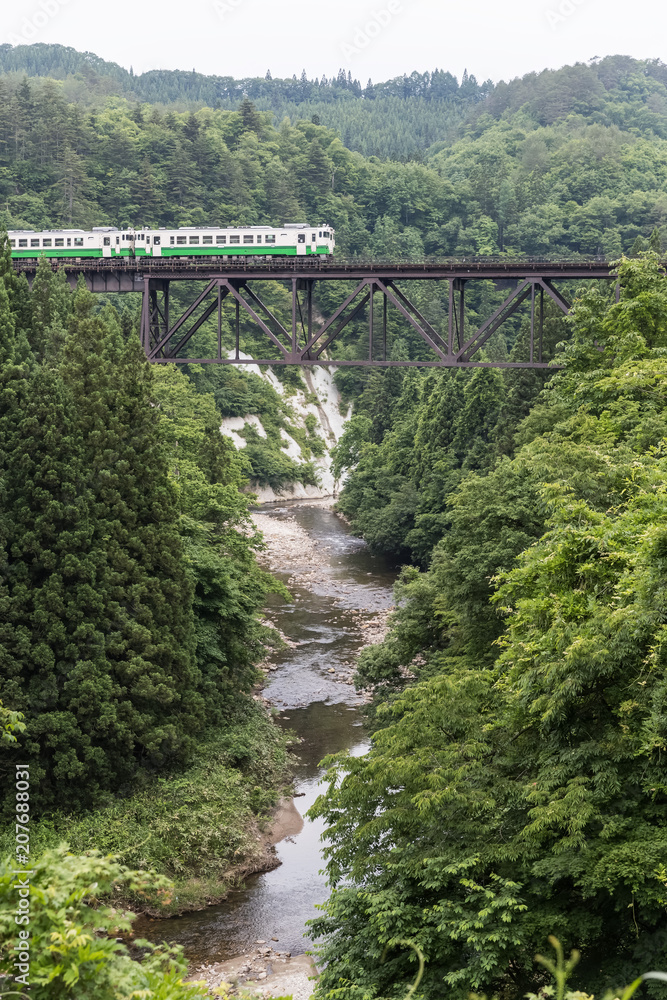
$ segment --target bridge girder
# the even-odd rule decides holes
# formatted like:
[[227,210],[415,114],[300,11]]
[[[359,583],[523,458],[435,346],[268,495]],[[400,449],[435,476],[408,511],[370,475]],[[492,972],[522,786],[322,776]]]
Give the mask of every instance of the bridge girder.
[[[571,306],[553,282],[559,279],[609,280],[614,277],[610,264],[602,261],[500,261],[450,262],[418,264],[366,264],[276,259],[265,264],[231,263],[206,264],[140,259],[132,262],[100,260],[77,263],[64,268],[72,285],[82,273],[91,291],[108,293],[137,291],[142,293],[141,342],[150,362],[185,364],[345,365],[383,367],[497,367],[542,368],[556,367],[543,361],[544,302],[546,296],[566,315]],[[528,360],[520,362],[489,362],[474,359],[500,326],[530,299],[530,343]],[[470,281],[485,280],[508,282],[515,283],[502,303],[468,339],[464,339],[466,309],[465,290]],[[433,360],[395,361],[387,359],[387,320],[389,308],[396,310],[429,347]],[[437,331],[411,299],[405,286],[415,281],[449,282],[447,330]],[[368,358],[338,360],[323,356],[351,321],[368,309]],[[316,281],[354,281],[354,287],[329,317],[314,323],[313,290]],[[291,292],[291,324],[287,328],[263,301],[257,284],[269,281],[288,281]],[[275,357],[247,358],[240,356],[240,317],[251,320],[272,347]],[[183,356],[184,349],[204,323],[215,315],[217,322],[217,351],[210,357]],[[184,281],[197,281],[203,286],[180,316],[173,318],[170,306],[171,284]],[[222,354],[223,303],[234,303],[235,348],[230,358]],[[16,262],[17,268],[33,276],[37,263]]]

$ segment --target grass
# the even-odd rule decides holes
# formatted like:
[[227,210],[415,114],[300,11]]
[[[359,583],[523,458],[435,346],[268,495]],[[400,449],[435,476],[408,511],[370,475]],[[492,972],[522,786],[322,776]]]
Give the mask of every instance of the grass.
[[[160,915],[182,912],[220,899],[245,875],[271,864],[261,836],[262,821],[290,781],[288,739],[255,702],[248,701],[242,721],[235,721],[225,730],[206,734],[188,769],[153,779],[142,789],[103,808],[81,815],[57,814],[31,823],[31,854],[37,855],[66,841],[73,853],[82,854],[95,849],[116,856],[122,864],[132,869],[151,869],[170,878],[174,884],[174,894],[164,899],[157,892],[137,907],[135,899],[124,900],[133,908]],[[0,836],[0,854],[8,854],[14,849],[10,833]]]

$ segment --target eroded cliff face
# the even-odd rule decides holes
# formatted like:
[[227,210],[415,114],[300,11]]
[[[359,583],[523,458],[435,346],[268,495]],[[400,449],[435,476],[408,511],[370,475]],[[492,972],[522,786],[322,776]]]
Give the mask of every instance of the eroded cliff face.
[[[290,412],[289,424],[295,429],[312,437],[313,433],[323,441],[324,451],[320,457],[305,453],[301,444],[283,426],[280,431],[281,442],[280,446],[286,455],[300,465],[312,462],[316,468],[319,485],[305,485],[299,482],[286,483],[276,488],[251,481],[250,487],[262,503],[283,499],[321,498],[334,495],[343,483],[335,482],[331,469],[331,450],[341,436],[344,424],[351,414],[351,406],[341,406],[341,396],[333,380],[334,369],[317,366],[301,369],[304,384],[303,389],[288,388],[269,369],[261,369],[256,365],[246,365],[244,371],[256,375],[270,384],[286,403]],[[251,428],[262,438],[268,437],[260,415],[251,413],[244,416],[222,418],[221,432],[231,438],[238,449],[245,448],[248,443],[244,434]]]

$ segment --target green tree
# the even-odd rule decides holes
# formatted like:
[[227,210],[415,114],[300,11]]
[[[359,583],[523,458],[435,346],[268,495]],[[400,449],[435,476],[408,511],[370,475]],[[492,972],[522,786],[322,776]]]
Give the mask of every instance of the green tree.
[[575,334],[565,369],[524,423],[522,451],[484,476],[468,476],[449,500],[452,522],[426,574],[406,573],[397,596],[403,598],[387,641],[362,659],[362,677],[385,686],[384,703],[375,708],[373,746],[366,758],[332,758],[328,789],[312,810],[328,822],[328,872],[333,892],[313,931],[322,938],[326,968],[318,988],[320,995],[394,997],[412,978],[410,957],[393,949],[399,940],[413,940],[426,956],[423,996],[466,996],[471,988],[495,993],[536,988],[531,958],[550,932],[584,953],[576,986],[588,992],[602,967],[611,986],[648,965],[664,965],[664,902],[657,874],[664,852],[667,799],[660,762],[665,733],[662,570],[667,516],[664,485],[667,468],[662,450],[667,406],[661,390],[667,285],[654,256],[620,264],[621,301],[617,304],[584,298],[574,312]]
[[[122,941],[120,935],[130,935],[134,915],[113,906],[110,901],[120,889],[142,895],[149,889],[168,895],[171,887],[166,879],[147,872],[129,871],[110,858],[103,858],[96,851],[80,857],[72,854],[63,846],[31,861],[30,904],[31,921],[28,928],[15,924],[16,862],[11,858],[5,859],[0,869],[0,937],[3,942],[2,971],[19,990],[24,983],[37,1000],[58,1000],[75,995],[83,1000],[128,1000],[139,995],[149,1000],[198,1000],[207,994],[201,984],[185,982],[187,967],[179,948],[156,948],[143,940],[144,958],[140,961]],[[21,956],[28,953],[31,959],[21,962]]]

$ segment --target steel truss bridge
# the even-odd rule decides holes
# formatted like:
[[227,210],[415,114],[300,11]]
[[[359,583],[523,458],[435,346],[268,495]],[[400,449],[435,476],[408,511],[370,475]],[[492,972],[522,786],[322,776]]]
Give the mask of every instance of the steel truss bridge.
[[[141,342],[149,360],[156,363],[197,364],[343,365],[385,367],[467,367],[554,368],[542,358],[545,296],[567,315],[571,305],[554,283],[566,280],[613,280],[615,276],[608,261],[462,261],[415,264],[341,262],[329,259],[287,258],[258,262],[195,261],[143,258],[130,261],[99,259],[63,265],[72,286],[82,274],[90,291],[101,293],[136,292],[142,293]],[[529,358],[519,362],[486,362],[475,359],[490,337],[528,300],[530,312]],[[387,318],[389,309],[395,309],[432,350],[432,361],[387,361]],[[471,281],[502,283],[508,292],[503,302],[473,333],[465,338],[466,288]],[[409,285],[417,281],[448,282],[448,329],[436,330],[410,298]],[[368,309],[368,358],[354,360],[336,360],[324,355],[349,323]],[[291,324],[286,327],[263,301],[257,287],[260,282],[287,282],[291,292]],[[330,317],[315,319],[312,293],[317,282],[354,283]],[[241,318],[250,319],[272,347],[276,357],[241,358],[239,345]],[[217,352],[209,357],[190,356],[184,349],[204,323],[215,316],[217,320]],[[199,289],[183,312],[175,317],[170,306],[170,289],[173,282],[197,282]],[[228,301],[233,307],[235,322],[235,350],[230,358],[222,353],[223,304]],[[33,278],[37,262],[15,261],[15,268]]]

